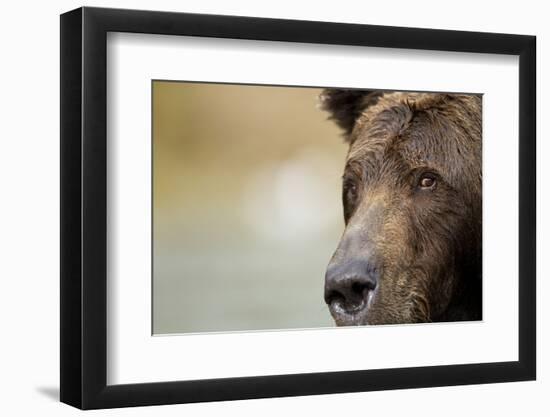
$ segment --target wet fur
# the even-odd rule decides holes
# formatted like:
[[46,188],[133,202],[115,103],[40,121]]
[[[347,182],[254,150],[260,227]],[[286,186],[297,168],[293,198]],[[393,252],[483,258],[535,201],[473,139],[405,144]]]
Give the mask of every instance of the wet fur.
[[[326,89],[321,96],[322,107],[342,129],[349,148],[343,179],[358,185],[358,194],[351,202],[343,192],[346,233],[354,233],[359,239],[353,250],[360,252],[362,248],[371,247],[383,272],[369,313],[367,322],[353,324],[377,324],[469,320],[481,320],[481,276],[482,184],[481,161],[481,97],[476,95],[456,94],[404,93],[333,89]],[[415,184],[418,173],[428,171],[438,173],[437,188],[432,192],[419,192]],[[335,252],[333,260],[347,255],[346,244]]]

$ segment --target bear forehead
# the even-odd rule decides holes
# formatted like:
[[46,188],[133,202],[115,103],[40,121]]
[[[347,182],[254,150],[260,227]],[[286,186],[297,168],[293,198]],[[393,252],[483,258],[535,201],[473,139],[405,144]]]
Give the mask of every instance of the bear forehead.
[[478,160],[480,156],[481,143],[480,110],[478,97],[467,95],[453,95],[433,93],[385,93],[375,105],[369,107],[360,115],[351,134],[348,161],[374,159],[378,161],[394,158],[406,159],[411,165],[421,165],[429,162],[444,165],[450,162],[456,163],[455,159]]

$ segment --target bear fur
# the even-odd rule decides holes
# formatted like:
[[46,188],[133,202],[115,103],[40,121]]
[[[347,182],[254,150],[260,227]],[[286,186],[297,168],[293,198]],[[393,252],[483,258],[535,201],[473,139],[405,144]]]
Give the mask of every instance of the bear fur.
[[470,94],[417,93],[371,91],[344,89],[325,89],[321,95],[321,107],[342,130],[348,149],[343,176],[343,207],[346,227],[339,244],[328,266],[325,281],[325,300],[337,325],[389,324],[473,320],[482,319],[482,96]]

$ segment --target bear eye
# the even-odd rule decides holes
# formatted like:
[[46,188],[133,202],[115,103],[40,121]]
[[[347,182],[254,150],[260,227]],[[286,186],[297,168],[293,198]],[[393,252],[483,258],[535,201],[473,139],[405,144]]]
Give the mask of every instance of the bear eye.
[[359,190],[355,182],[347,180],[348,181],[344,181],[342,197],[343,197],[344,218],[346,225],[351,217],[355,209],[357,203],[358,195]]
[[346,182],[345,184],[344,182],[344,192],[346,197],[351,201],[355,200],[357,196],[357,187],[354,183],[350,182]]
[[436,184],[436,177],[432,174],[426,173],[421,176],[419,180],[419,184],[420,188],[427,189],[433,188]]

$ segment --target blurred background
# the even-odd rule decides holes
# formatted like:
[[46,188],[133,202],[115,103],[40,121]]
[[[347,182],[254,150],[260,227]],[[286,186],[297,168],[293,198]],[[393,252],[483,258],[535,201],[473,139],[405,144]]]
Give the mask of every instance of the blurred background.
[[153,334],[325,327],[334,325],[323,300],[324,271],[343,230],[341,199],[341,180],[347,148],[337,128],[317,106],[320,89],[153,81]]

